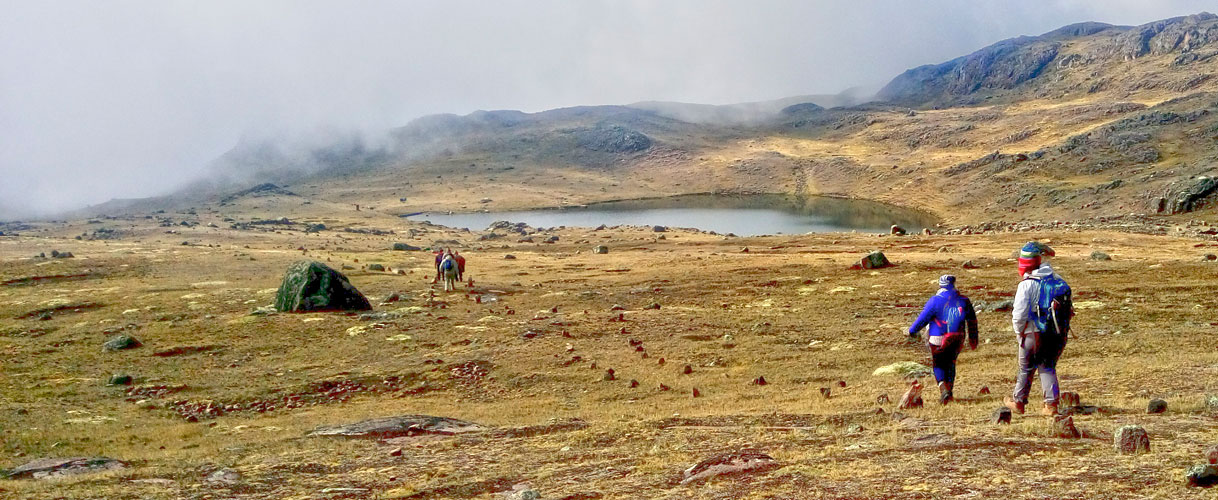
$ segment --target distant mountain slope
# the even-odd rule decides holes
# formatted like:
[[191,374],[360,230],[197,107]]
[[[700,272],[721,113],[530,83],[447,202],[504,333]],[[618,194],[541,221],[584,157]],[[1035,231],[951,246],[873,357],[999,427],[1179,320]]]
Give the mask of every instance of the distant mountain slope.
[[[1023,36],[1002,41],[967,55],[942,63],[922,66],[908,70],[895,78],[878,93],[878,98],[900,104],[925,107],[976,104],[987,99],[1004,97],[1008,100],[1067,93],[1110,91],[1120,93],[1161,88],[1177,91],[1189,90],[1214,77],[1213,66],[1203,69],[1197,68],[1198,63],[1213,62],[1218,54],[1218,17],[1209,12],[1159,21],[1135,27],[1109,25],[1102,23],[1083,23],[1071,25],[1037,36]],[[1174,56],[1167,64],[1149,63],[1132,78],[1118,77],[1129,68],[1122,66],[1143,56]]]
[[372,138],[348,134],[323,135],[313,141],[245,140],[211,164],[213,175],[172,196],[146,200],[122,200],[92,208],[95,212],[210,203],[225,211],[271,206],[263,198],[244,196],[241,203],[223,204],[224,196],[267,181],[296,195],[275,196],[276,208],[298,205],[320,213],[337,209],[392,214],[437,210],[500,210],[693,193],[783,193],[856,196],[931,211],[954,223],[1111,217],[1143,212],[1218,218],[1218,124],[1218,16],[1205,13],[1131,27],[1079,22],[1041,35],[1010,39],[944,63],[913,68],[894,78],[879,94],[883,100],[866,102],[871,93],[860,91],[721,106],[648,101],[624,106],[581,106],[530,113],[508,110],[426,116]]

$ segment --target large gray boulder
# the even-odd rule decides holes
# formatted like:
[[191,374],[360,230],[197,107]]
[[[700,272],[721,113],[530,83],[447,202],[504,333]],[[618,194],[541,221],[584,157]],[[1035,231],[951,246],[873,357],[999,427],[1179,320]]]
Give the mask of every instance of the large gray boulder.
[[318,261],[298,261],[290,266],[276,295],[275,309],[282,312],[347,311],[372,309],[371,303],[348,281],[346,276]]

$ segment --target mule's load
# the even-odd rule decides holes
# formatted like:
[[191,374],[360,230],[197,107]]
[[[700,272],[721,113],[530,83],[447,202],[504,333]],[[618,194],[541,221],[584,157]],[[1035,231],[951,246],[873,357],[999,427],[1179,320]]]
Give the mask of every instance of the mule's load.
[[345,275],[318,261],[298,261],[290,266],[277,293],[275,305],[276,310],[283,312],[302,312],[368,310],[372,309],[368,300],[350,283]]

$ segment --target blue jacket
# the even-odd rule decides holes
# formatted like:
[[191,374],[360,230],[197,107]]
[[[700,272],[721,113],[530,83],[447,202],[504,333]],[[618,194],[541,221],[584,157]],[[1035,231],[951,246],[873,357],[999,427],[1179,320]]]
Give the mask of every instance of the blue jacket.
[[929,336],[934,337],[954,333],[967,331],[970,342],[976,342],[978,338],[978,330],[977,321],[974,309],[970,300],[961,294],[953,287],[946,287],[941,289],[929,299],[921,313],[909,329],[909,334],[913,335],[929,325]]

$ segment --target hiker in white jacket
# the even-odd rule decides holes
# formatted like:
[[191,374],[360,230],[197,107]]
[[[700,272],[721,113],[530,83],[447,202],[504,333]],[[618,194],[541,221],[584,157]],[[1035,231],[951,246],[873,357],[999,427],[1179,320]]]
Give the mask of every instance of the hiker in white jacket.
[[1029,242],[1021,251],[1018,270],[1023,279],[1018,286],[1013,302],[1012,315],[1012,325],[1019,343],[1018,368],[1016,385],[1012,396],[1005,399],[1006,406],[1016,413],[1023,413],[1030,393],[1032,374],[1038,372],[1044,398],[1043,415],[1054,415],[1058,412],[1059,383],[1055,368],[1063,346],[1043,340],[1040,329],[1032,318],[1033,311],[1039,302],[1042,280],[1058,278],[1049,264],[1042,257],[1055,255],[1050,247],[1036,242]]

